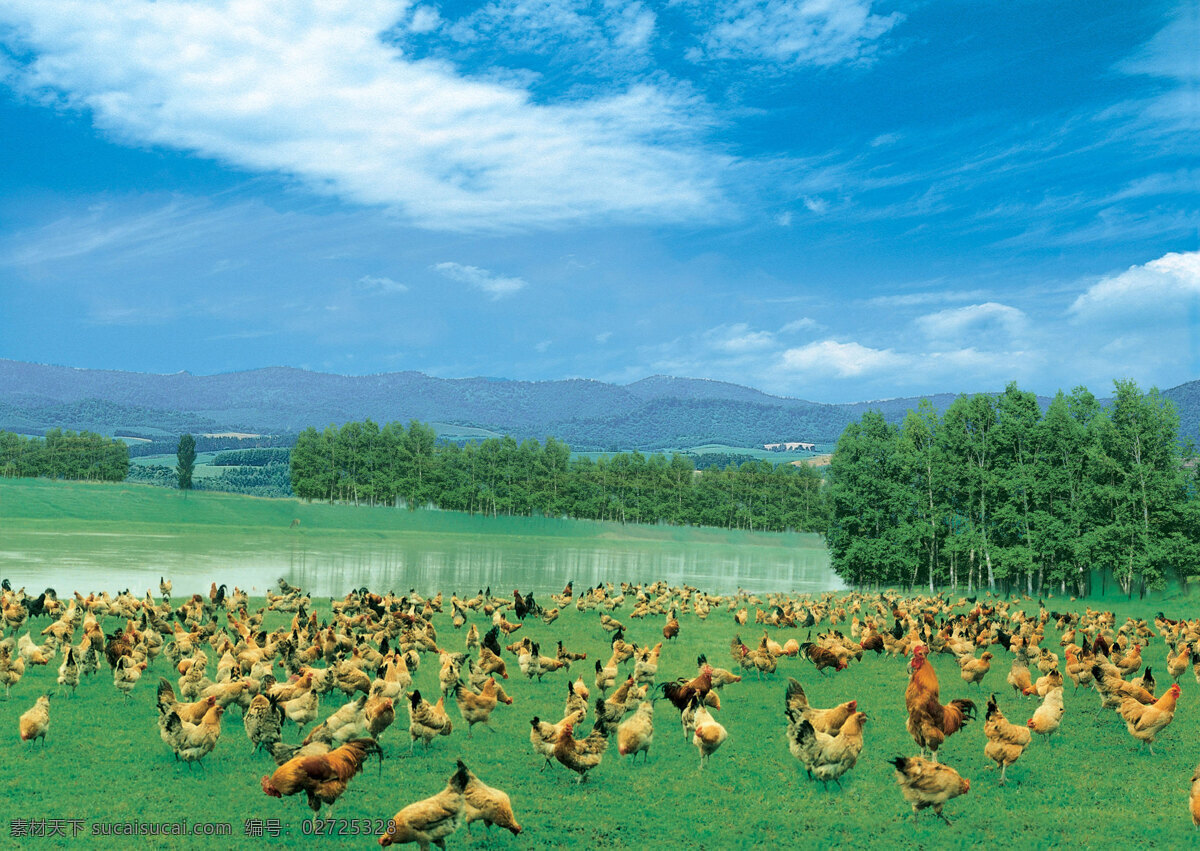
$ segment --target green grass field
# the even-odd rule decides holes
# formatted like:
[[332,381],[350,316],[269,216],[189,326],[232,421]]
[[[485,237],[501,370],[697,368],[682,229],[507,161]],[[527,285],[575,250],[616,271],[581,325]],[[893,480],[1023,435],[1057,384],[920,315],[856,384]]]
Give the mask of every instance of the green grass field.
[[[1048,744],[1036,740],[1011,771],[1005,788],[983,755],[982,706],[991,690],[1010,719],[1020,724],[1033,711],[1035,700],[1018,701],[1004,682],[1009,660],[1002,651],[980,690],[964,685],[950,656],[933,657],[945,700],[968,695],[980,703],[980,718],[944,745],[942,759],[972,780],[971,792],[947,805],[948,827],[926,812],[915,824],[895,785],[887,757],[916,753],[904,726],[905,661],[869,655],[838,675],[821,677],[806,660],[784,659],[775,676],[749,679],[724,689],[719,717],[730,738],[701,772],[695,749],[683,741],[677,714],[665,700],[656,706],[656,734],[648,765],[624,764],[613,747],[585,785],[556,765],[543,772],[528,742],[529,717],[560,718],[567,679],[560,674],[540,683],[523,680],[512,658],[507,688],[516,701],[493,714],[494,733],[481,729],[469,740],[454,706],[455,732],[409,757],[406,710],[381,738],[387,759],[355,779],[333,813],[343,819],[386,818],[402,806],[440,790],[459,757],[487,783],[508,790],[525,833],[455,834],[449,847],[635,847],[672,841],[700,848],[775,846],[879,848],[906,847],[1112,848],[1136,842],[1153,847],[1184,847],[1195,838],[1185,804],[1189,777],[1199,755],[1193,744],[1200,693],[1188,672],[1175,721],[1158,739],[1156,756],[1138,752],[1119,719],[1110,710],[1097,717],[1095,693],[1068,694],[1062,735]],[[95,823],[134,820],[230,823],[233,837],[206,842],[191,837],[152,840],[154,847],[258,847],[270,841],[244,836],[245,820],[278,818],[290,841],[299,841],[308,812],[301,798],[274,799],[263,796],[257,780],[274,769],[269,756],[252,755],[236,708],[225,716],[221,740],[201,769],[177,764],[158,737],[154,693],[158,675],[176,676],[160,656],[124,705],[106,670],[82,684],[76,697],[53,697],[50,734],[45,749],[18,741],[17,718],[43,692],[55,693],[55,666],[31,668],[0,708],[0,761],[6,766],[0,785],[10,819],[82,819],[85,832]],[[802,680],[814,705],[828,706],[854,697],[869,717],[864,754],[839,789],[810,782],[785,747],[782,708],[784,687],[789,674]],[[679,640],[664,649],[659,680],[694,675],[696,654],[703,652],[717,665],[730,665],[728,642],[736,631],[753,643],[763,628],[738,628],[725,610],[715,610],[705,623],[685,613]],[[575,668],[591,681],[592,659],[608,652],[608,636],[598,626],[598,614],[569,610],[552,627],[530,620],[522,631],[550,646],[557,639],[589,656]],[[615,613],[628,623],[627,639],[646,645],[661,638],[661,618],[640,622]],[[465,631],[452,630],[447,614],[435,618],[442,646],[462,650]],[[436,659],[427,656],[414,681],[424,694],[436,694]],[[1165,690],[1162,645],[1156,643],[1145,654]],[[320,844],[365,847],[373,839],[327,836]],[[1154,607],[1114,603],[1118,615],[1151,615]],[[128,847],[128,839],[88,838],[91,847]],[[321,718],[342,704],[336,693],[323,700]],[[804,630],[771,630],[773,638],[804,637]],[[267,626],[281,624],[287,616],[271,614]],[[299,740],[295,727],[284,738]]]

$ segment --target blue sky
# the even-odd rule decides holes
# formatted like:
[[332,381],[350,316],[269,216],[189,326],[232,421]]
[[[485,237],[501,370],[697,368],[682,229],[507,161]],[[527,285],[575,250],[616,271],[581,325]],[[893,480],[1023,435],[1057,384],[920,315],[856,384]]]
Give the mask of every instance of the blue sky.
[[1200,376],[1200,6],[1190,3],[807,0],[597,0],[496,0],[487,4],[356,0],[106,0],[0,0],[0,357],[82,367],[208,374],[280,364],[353,375],[412,369],[443,377],[588,378],[626,382],[659,373],[734,381],[779,394],[830,402],[1002,388],[1010,379],[1041,393],[1083,384],[1102,394],[1118,376],[1165,388]]

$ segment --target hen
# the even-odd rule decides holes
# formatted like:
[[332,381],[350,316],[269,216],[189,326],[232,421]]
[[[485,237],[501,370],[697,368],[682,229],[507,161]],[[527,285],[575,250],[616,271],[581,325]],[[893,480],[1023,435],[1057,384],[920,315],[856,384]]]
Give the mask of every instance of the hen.
[[951,822],[943,813],[943,805],[949,800],[970,791],[970,781],[948,766],[931,762],[921,757],[898,757],[890,760],[894,767],[898,784],[905,799],[912,804],[914,818],[922,809],[931,808],[948,826]]
[[789,710],[789,746],[791,751],[805,766],[809,776],[826,784],[831,780],[837,782],[840,788],[840,777],[854,767],[863,747],[862,725],[867,719],[866,713],[853,712],[842,725],[840,731],[835,735],[817,732],[812,724],[793,710]]
[[701,770],[706,766],[710,757],[728,738],[728,734],[724,726],[715,720],[697,696],[692,698],[695,709],[693,743],[699,751]]
[[174,709],[169,710],[162,718],[160,730],[163,738],[172,749],[176,757],[186,763],[199,762],[214,749],[221,732],[220,719],[224,709],[218,705],[211,705],[198,725],[182,721]]
[[409,695],[410,705],[410,752],[418,739],[424,741],[427,750],[433,738],[438,735],[449,736],[452,731],[452,723],[444,707],[444,697],[440,697],[436,705],[423,699],[419,691],[415,690]]
[[468,827],[475,821],[484,821],[485,827],[496,826],[509,830],[514,835],[520,834],[522,830],[513,813],[509,795],[501,790],[491,787],[484,783],[476,776],[460,760],[456,763],[460,772],[465,772],[467,780],[463,790],[466,810],[465,814]]
[[464,792],[469,782],[469,773],[460,761],[458,770],[452,775],[444,789],[436,795],[408,805],[395,814],[389,821],[385,832],[378,840],[380,847],[416,842],[423,851],[427,851],[431,844],[441,849],[445,849],[445,838],[454,833],[463,822],[466,805]]
[[599,765],[608,743],[607,738],[597,724],[585,739],[577,740],[573,738],[575,722],[568,720],[559,731],[554,746],[554,757],[558,762],[579,775],[578,782],[582,783],[586,780],[588,772]]
[[1151,705],[1143,705],[1133,698],[1127,698],[1121,703],[1120,712],[1130,734],[1136,738],[1143,744],[1148,745],[1153,755],[1153,743],[1156,737],[1173,719],[1181,689],[1176,682],[1161,698]]
[[50,721],[49,714],[49,694],[44,694],[37,699],[34,706],[21,715],[19,719],[19,734],[22,741],[32,741],[39,738],[45,746],[45,738],[48,731]]
[[322,804],[332,806],[345,791],[349,782],[361,769],[366,757],[371,754],[378,754],[382,758],[378,744],[371,738],[353,739],[342,746],[323,754],[294,757],[283,764],[269,777],[263,776],[260,782],[264,793],[269,796],[278,798],[293,795],[301,791],[306,793],[309,807],[315,812],[319,812]]
[[638,753],[644,754],[644,761],[648,759],[648,753],[653,740],[653,701],[645,700],[638,707],[634,714],[620,724],[617,730],[618,753],[622,756],[632,755],[635,760]]
[[937,751],[947,737],[961,729],[975,715],[975,705],[971,700],[957,699],[945,706],[939,703],[939,686],[936,673],[926,657],[926,648],[920,645],[913,648],[912,673],[905,694],[905,701],[909,716],[905,727],[923,752],[929,749],[933,763],[937,764]]
[[[817,709],[810,706],[801,684],[793,678],[789,678],[785,699],[785,713],[789,719],[789,740],[792,739],[793,729],[801,719],[806,720],[811,724],[816,732],[832,735],[836,735],[847,719],[857,711],[857,700],[852,700],[828,709]],[[793,715],[799,716],[793,720]]]
[[1023,727],[1010,723],[999,709],[994,693],[988,701],[985,717],[984,733],[987,740],[984,751],[985,755],[1001,768],[1000,786],[1006,784],[1006,768],[1015,763],[1031,742],[1031,730],[1027,727]]

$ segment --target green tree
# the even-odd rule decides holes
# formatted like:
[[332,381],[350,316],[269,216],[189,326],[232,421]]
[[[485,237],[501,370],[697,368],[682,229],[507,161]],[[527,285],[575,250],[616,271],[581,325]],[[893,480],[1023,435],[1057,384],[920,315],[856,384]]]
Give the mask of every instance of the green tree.
[[196,455],[195,440],[194,436],[190,434],[183,434],[178,441],[176,473],[179,490],[186,491],[192,489]]

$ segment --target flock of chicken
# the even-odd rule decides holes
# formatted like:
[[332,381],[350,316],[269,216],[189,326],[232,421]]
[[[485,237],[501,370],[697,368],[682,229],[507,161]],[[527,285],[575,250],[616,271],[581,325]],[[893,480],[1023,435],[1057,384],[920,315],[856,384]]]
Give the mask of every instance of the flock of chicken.
[[[1102,706],[1115,709],[1130,734],[1148,747],[1172,720],[1180,690],[1176,683],[1159,696],[1149,667],[1139,676],[1142,648],[1157,634],[1168,644],[1168,674],[1177,680],[1192,664],[1200,682],[1200,622],[1156,618],[1154,626],[1130,619],[1118,628],[1111,613],[1057,614],[1041,606],[1036,616],[1000,598],[903,597],[897,594],[792,597],[714,596],[668,584],[599,586],[576,596],[570,583],[546,610],[529,594],[503,598],[482,591],[473,598],[378,595],[361,588],[331,603],[330,618],[321,622],[304,592],[280,579],[280,594],[268,593],[266,607],[251,613],[245,592],[220,586],[173,606],[166,579],[160,583],[160,597],[77,593],[63,602],[49,589],[35,599],[3,582],[3,620],[9,637],[0,642],[0,680],[9,694],[29,665],[46,665],[59,656],[58,685],[71,693],[106,660],[116,688],[126,700],[156,656],[166,657],[177,675],[157,681],[158,730],[165,746],[184,764],[202,763],[222,735],[222,715],[237,704],[252,748],[269,752],[277,767],[260,781],[264,795],[283,798],[303,792],[314,814],[335,803],[372,755],[382,760],[378,737],[396,721],[396,703],[408,708],[409,750],[453,733],[447,700],[454,700],[469,735],[498,708],[513,702],[503,688],[511,660],[528,680],[565,673],[567,698],[560,720],[530,719],[532,751],[576,774],[580,783],[601,763],[614,736],[620,756],[647,759],[654,737],[655,701],[672,705],[703,769],[730,735],[716,717],[722,688],[750,676],[772,675],[783,657],[806,659],[821,673],[842,671],[869,652],[910,659],[906,727],[922,755],[891,759],[899,789],[916,814],[928,807],[948,823],[942,805],[969,790],[970,782],[937,758],[942,744],[976,717],[975,702],[961,697],[943,704],[930,653],[955,656],[964,684],[981,684],[1000,648],[1013,657],[1007,681],[1018,695],[1042,699],[1024,726],[1008,722],[992,694],[984,716],[985,754],[1000,770],[999,782],[1030,745],[1034,733],[1050,738],[1062,722],[1064,677],[1098,691]],[[460,761],[442,793],[406,806],[387,821],[380,845],[415,843],[440,846],[461,824],[478,821],[521,833],[508,794],[484,783]],[[811,705],[801,683],[789,677],[784,698],[787,746],[812,779],[839,784],[861,756],[866,715],[853,700],[824,710]],[[753,622],[765,630],[754,648],[735,635],[729,646],[734,672],[698,656],[696,676],[656,683],[662,647],[680,633],[679,611],[703,618],[727,608],[739,630]],[[566,607],[599,611],[599,626],[611,635],[611,656],[593,663],[594,677],[570,676],[571,664],[587,658],[558,644],[551,655],[528,637],[512,640],[528,617],[552,624]],[[662,617],[663,640],[648,648],[624,641],[625,626],[613,615],[627,606],[630,618]],[[44,695],[18,720],[21,740],[45,742],[50,722],[50,695]],[[427,656],[437,660],[440,694],[433,703],[412,686],[414,672]],[[303,729],[319,718],[322,698],[337,691],[347,699],[295,745],[282,741],[286,723]],[[448,607],[453,629],[465,628],[465,652],[450,650],[433,622]],[[769,636],[771,627],[807,628],[810,640],[778,643]],[[1060,629],[1065,663],[1043,643],[1048,622]],[[268,609],[292,614],[291,622],[267,632],[262,623]],[[1190,795],[1193,820],[1200,827],[1200,768]],[[25,624],[42,617],[51,620],[35,643]],[[472,611],[491,617],[491,628],[483,632],[468,618]],[[106,635],[100,626],[106,616],[122,619],[125,626]],[[829,629],[813,637],[812,631],[828,620]],[[591,730],[575,735],[591,714]]]

